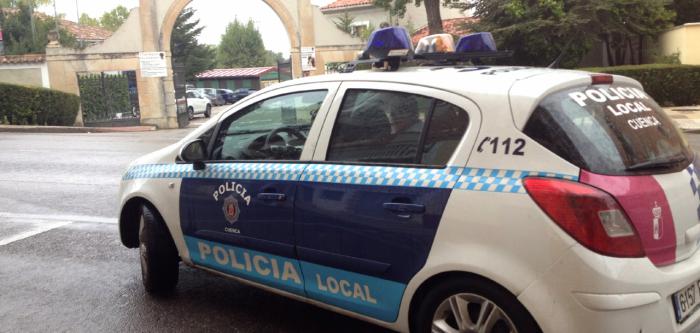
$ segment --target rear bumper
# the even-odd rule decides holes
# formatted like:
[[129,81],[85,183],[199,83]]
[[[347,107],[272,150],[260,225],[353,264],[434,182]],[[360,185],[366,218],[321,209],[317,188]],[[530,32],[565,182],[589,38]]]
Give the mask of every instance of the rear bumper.
[[530,311],[545,332],[678,332],[700,332],[700,311],[695,312],[681,324],[676,323],[672,298],[672,294],[700,278],[700,253],[696,253],[687,260],[665,267],[656,267],[647,258],[637,259],[623,259],[607,257],[596,254],[576,244],[567,254],[520,294],[519,299]]

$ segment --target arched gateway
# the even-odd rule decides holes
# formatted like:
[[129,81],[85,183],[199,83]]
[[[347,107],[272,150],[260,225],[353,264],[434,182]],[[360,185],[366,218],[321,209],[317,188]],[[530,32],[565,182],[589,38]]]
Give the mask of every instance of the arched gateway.
[[[155,125],[161,128],[174,128],[178,127],[172,66],[171,62],[167,61],[167,77],[143,77],[140,72],[139,57],[140,52],[162,52],[166,58],[170,59],[170,39],[176,19],[180,13],[192,0],[140,0],[140,6],[133,10],[125,23],[108,39],[103,43],[80,50],[69,49],[54,45],[47,48],[47,60],[52,88],[72,93],[79,93],[77,78],[79,73],[135,70],[138,74],[136,78],[142,124]],[[311,5],[309,0],[263,0],[278,16],[285,27],[291,46],[292,67],[295,78],[301,76],[301,62],[300,51],[302,47],[316,47],[316,71],[310,74],[319,74],[324,71],[324,63],[351,60],[362,46],[359,40],[338,30],[330,19],[324,16],[317,7]],[[235,13],[231,13],[215,19],[229,20]],[[239,2],[243,7],[249,0],[226,0]],[[75,123],[83,123],[80,114]]]

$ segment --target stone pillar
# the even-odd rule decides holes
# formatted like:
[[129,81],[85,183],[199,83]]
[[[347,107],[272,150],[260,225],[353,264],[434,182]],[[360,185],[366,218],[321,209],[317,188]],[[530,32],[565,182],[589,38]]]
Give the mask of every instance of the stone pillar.
[[[175,109],[170,110],[168,106],[170,105],[174,106],[174,96],[168,104],[168,96],[166,90],[173,90],[172,77],[172,69],[169,68],[169,76],[165,78],[143,78],[141,86],[139,86],[139,92],[141,108],[141,123],[145,125],[154,125],[161,129],[168,128],[178,128],[177,118]],[[140,5],[139,9],[142,38],[142,48],[144,52],[153,52],[162,51],[160,47],[160,32],[156,4],[156,0],[140,0]],[[170,54],[166,53],[167,62],[170,62]],[[169,88],[165,88],[169,84]]]

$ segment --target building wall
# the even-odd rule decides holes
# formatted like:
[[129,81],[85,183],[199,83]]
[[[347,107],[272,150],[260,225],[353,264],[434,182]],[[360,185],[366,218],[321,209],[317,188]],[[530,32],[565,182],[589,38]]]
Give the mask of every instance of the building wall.
[[700,23],[689,23],[682,26],[675,27],[662,35],[659,40],[661,45],[662,53],[665,55],[671,55],[675,53],[679,53],[681,62],[682,64],[695,65],[700,65]]
[[[412,26],[413,29],[418,29],[427,25],[427,17],[424,6],[417,7],[409,3],[406,7],[406,15],[402,18],[390,17],[389,12],[381,8],[372,6],[346,9],[326,12],[325,16],[329,17],[332,21],[341,16],[343,16],[346,11],[350,16],[355,17],[355,22],[360,22],[367,21],[378,28],[382,22],[396,22],[397,18],[401,26],[407,27]],[[443,20],[463,17],[467,16],[463,12],[457,9],[441,7],[441,16]]]
[[0,65],[0,83],[16,84],[17,85],[41,87],[50,88],[48,68],[45,62],[40,64],[3,65]]

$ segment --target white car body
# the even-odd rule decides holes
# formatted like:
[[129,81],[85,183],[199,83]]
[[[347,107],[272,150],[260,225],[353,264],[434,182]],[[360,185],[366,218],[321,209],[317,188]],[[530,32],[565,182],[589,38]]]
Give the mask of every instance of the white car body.
[[189,90],[186,92],[187,96],[187,105],[193,109],[193,114],[203,114],[211,109],[211,101],[206,97],[202,95],[197,91],[193,90]]
[[[672,295],[700,279],[700,256],[697,252],[700,229],[697,214],[698,199],[687,185],[694,178],[685,171],[653,176],[665,188],[669,203],[664,206],[664,214],[672,214],[675,224],[675,261],[657,265],[648,258],[621,258],[602,255],[589,250],[551,220],[523,188],[522,177],[535,175],[579,181],[584,174],[580,168],[563,159],[523,133],[526,123],[539,103],[548,95],[570,88],[591,86],[591,74],[586,72],[515,67],[475,68],[446,68],[408,68],[393,72],[362,72],[315,77],[287,82],[268,88],[248,97],[203,125],[178,143],[136,160],[125,174],[120,191],[121,212],[120,227],[124,244],[135,248],[133,220],[127,218],[135,203],[147,202],[157,209],[167,225],[183,263],[228,276],[265,289],[401,332],[409,332],[412,300],[422,286],[445,274],[460,272],[485,278],[512,293],[545,332],[689,332],[700,323],[700,313],[696,312],[679,324],[675,318]],[[323,265],[325,273],[344,285],[328,287],[329,280],[304,281],[302,289],[309,293],[312,286],[328,293],[327,298],[299,294],[248,274],[269,273],[271,259],[277,258],[278,269],[283,270],[281,258],[243,249],[261,265],[247,274],[203,265],[202,258],[213,258],[216,243],[192,247],[183,231],[182,201],[183,179],[216,176],[221,164],[208,165],[204,171],[194,171],[191,164],[175,163],[181,148],[240,110],[275,96],[323,88],[328,93],[310,130],[299,161],[286,169],[264,169],[269,173],[293,171],[303,174],[295,180],[300,183],[316,178],[303,176],[316,165],[322,169],[315,176],[322,177],[331,136],[345,93],[353,89],[374,89],[416,94],[442,100],[463,109],[469,115],[469,127],[444,169],[433,170],[445,184],[424,184],[425,174],[404,166],[386,167],[397,174],[381,176],[378,170],[363,166],[362,171],[375,177],[401,177],[400,186],[442,186],[449,189],[449,196],[424,263],[405,283],[381,284],[383,289],[400,288],[397,304],[388,304],[378,290],[368,291],[370,282],[362,282],[368,275]],[[524,156],[485,152],[479,147],[486,137],[516,138],[524,141]],[[220,182],[236,181],[236,169],[244,174],[266,166],[235,163]],[[218,249],[215,259],[228,265],[250,270],[250,263],[233,263],[230,256],[237,248]],[[615,75],[614,83],[642,90],[639,82]],[[355,302],[359,298],[376,301],[365,308]],[[236,184],[224,185],[224,192],[236,191]],[[309,278],[305,268],[308,263],[300,261],[299,269]],[[347,173],[337,177],[353,177],[351,167]],[[242,206],[246,196],[238,189]],[[295,279],[288,271],[286,283]],[[216,187],[206,188],[207,193],[217,191]],[[227,224],[222,214],[222,228]]]

